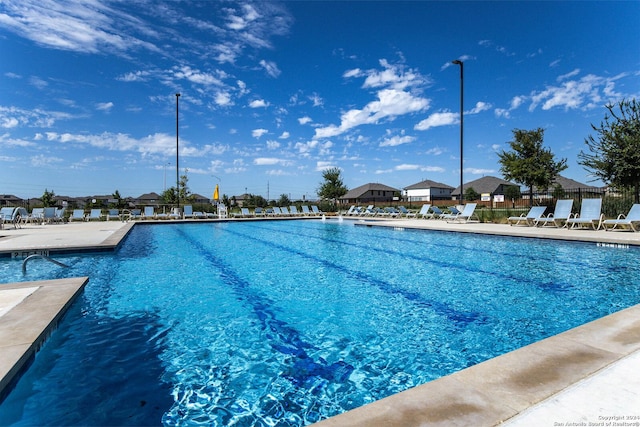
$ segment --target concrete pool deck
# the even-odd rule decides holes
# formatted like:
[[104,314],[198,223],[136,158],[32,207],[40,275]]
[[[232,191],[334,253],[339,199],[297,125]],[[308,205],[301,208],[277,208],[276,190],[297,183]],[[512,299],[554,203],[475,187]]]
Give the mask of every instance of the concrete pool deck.
[[[640,425],[640,314],[640,304],[455,373],[323,421],[319,426],[492,426],[497,425],[524,426],[596,425],[612,422]],[[0,394],[33,356],[87,282],[87,277],[50,281],[0,284]],[[0,257],[14,256],[21,258],[30,253],[40,253],[54,257],[56,253],[90,250],[114,250],[132,227],[133,223],[105,221],[48,225],[28,225],[20,229],[0,229]],[[640,246],[640,233],[616,231],[612,232],[518,227],[496,224],[454,224],[433,220],[412,219],[356,221],[361,226],[374,225],[392,227],[399,230],[411,228],[582,241],[624,249],[629,246]]]

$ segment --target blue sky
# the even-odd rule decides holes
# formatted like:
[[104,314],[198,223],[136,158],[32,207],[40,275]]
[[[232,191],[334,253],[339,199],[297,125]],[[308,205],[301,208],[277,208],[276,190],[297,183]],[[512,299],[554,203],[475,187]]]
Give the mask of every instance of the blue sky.
[[282,2],[33,0],[3,0],[0,6],[0,193],[37,198],[48,188],[59,195],[80,196],[114,193],[134,197],[176,185],[176,92],[179,96],[180,175],[187,169],[190,191],[210,197],[216,184],[229,196],[247,192],[274,199],[285,193],[292,198],[315,198],[324,168],[339,167],[349,189],[373,181],[400,188],[428,179],[458,186],[460,174],[459,123],[460,67],[451,63],[455,58],[464,61],[464,182],[487,175],[500,176],[497,151],[508,148],[513,129],[545,128],[545,144],[560,158],[567,158],[569,167],[562,175],[584,182],[594,183],[576,160],[593,125],[604,119],[605,104],[640,95],[640,2],[527,2],[420,2],[312,1]]

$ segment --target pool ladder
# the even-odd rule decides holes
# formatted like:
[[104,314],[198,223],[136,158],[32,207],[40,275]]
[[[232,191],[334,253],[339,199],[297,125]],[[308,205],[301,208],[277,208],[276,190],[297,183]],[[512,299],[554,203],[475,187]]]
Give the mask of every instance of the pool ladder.
[[37,258],[41,258],[53,263],[57,265],[65,268],[69,268],[69,266],[63,263],[53,259],[45,255],[39,254],[32,254],[25,258],[22,265],[22,270],[23,274],[26,274],[26,270],[27,262],[31,259]]

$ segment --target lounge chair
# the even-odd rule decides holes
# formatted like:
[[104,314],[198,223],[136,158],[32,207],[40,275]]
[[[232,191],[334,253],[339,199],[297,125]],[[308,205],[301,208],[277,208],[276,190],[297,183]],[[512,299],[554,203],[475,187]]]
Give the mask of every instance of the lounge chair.
[[570,218],[572,214],[571,211],[573,203],[573,199],[563,199],[557,201],[554,212],[546,217],[542,216],[534,220],[534,226],[542,226],[563,227],[566,225],[566,221]]
[[141,219],[142,215],[141,213],[141,209],[131,209],[129,217],[130,220],[134,220]]
[[435,206],[431,206],[430,210],[431,212],[428,217],[432,219],[441,219],[445,214],[439,207]]
[[155,212],[155,208],[152,206],[145,206],[142,214],[141,219],[145,220],[156,219],[157,219],[157,216]]
[[601,197],[596,199],[582,199],[580,214],[568,219],[566,223],[568,228],[582,227],[586,226],[594,230],[599,230],[605,217],[601,212],[602,201]]
[[44,209],[45,208],[34,208],[31,213],[25,221],[25,222],[36,223],[41,223],[43,219]]
[[313,205],[311,207],[312,212],[317,216],[320,216],[324,214],[324,212],[320,211],[318,207],[319,206]]
[[51,223],[58,222],[57,211],[55,207],[45,207],[43,213],[43,223]]
[[640,204],[634,204],[629,211],[627,215],[621,214],[615,219],[610,219],[603,221],[602,225],[604,226],[605,231],[617,229],[618,227],[621,229],[626,229],[634,231],[634,232],[639,230],[640,222]]
[[108,221],[109,220],[120,220],[120,214],[118,209],[109,209],[106,217]]
[[280,207],[276,207],[278,206],[272,208],[273,212],[273,216],[282,216],[282,212],[280,208]]
[[13,216],[14,210],[17,208],[13,207],[4,207],[0,209],[0,229],[2,229],[4,224],[7,223],[12,223],[13,221]]
[[397,209],[393,207],[387,207],[383,209],[383,215],[385,216],[389,216],[393,218],[396,218],[400,216],[400,211]]
[[185,205],[183,211],[182,218],[185,219],[189,218],[193,219],[195,217],[194,214],[192,205]]
[[83,209],[74,209],[72,213],[69,218],[69,222],[76,221],[84,221],[85,219],[85,214]]
[[96,220],[102,220],[103,215],[102,214],[101,209],[91,209],[90,212],[86,218],[87,221]]
[[405,209],[407,208],[403,206],[399,206],[398,209],[400,212],[400,216],[402,216],[406,218],[415,218],[416,216],[416,212]]
[[474,219],[479,222],[479,219],[475,213],[475,208],[476,210],[477,203],[466,203],[462,211],[460,211],[454,208],[458,213],[453,213],[445,215],[445,219],[449,222],[466,222],[464,223],[470,222]]
[[284,216],[290,216],[290,214],[287,207],[280,207],[281,214]]
[[512,216],[507,219],[509,225],[516,225],[533,226],[535,220],[543,216],[547,208],[546,206],[532,206],[527,214],[524,213],[519,216]]
[[241,212],[239,213],[234,213],[233,216],[235,217],[239,217],[248,218],[253,216],[250,212],[248,208],[243,208],[245,207],[241,208]]
[[293,205],[289,207],[290,213],[293,216],[299,216],[302,214],[296,209],[298,208],[294,205]]
[[421,218],[425,219],[429,217],[430,214],[429,213],[431,206],[430,204],[423,204],[421,208],[415,215],[416,218]]
[[362,211],[360,212],[360,216],[375,216],[378,212],[378,210],[373,206],[375,205],[370,205]]
[[301,205],[302,215],[307,216],[311,216],[312,214],[308,206],[306,205]]

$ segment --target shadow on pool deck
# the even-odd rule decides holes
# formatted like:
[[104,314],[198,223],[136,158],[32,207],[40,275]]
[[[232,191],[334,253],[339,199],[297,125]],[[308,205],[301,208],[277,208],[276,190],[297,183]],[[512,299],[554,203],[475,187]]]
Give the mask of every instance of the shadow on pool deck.
[[[640,375],[636,369],[640,360],[640,304],[629,308],[442,378],[320,422],[317,426],[491,426],[503,423],[515,426],[551,426],[557,423],[601,422],[603,417],[618,416],[637,416],[640,405]],[[34,353],[75,297],[81,293],[87,278],[65,279],[51,287],[49,281],[1,285],[0,299],[0,394]],[[13,230],[0,230],[0,256],[43,251],[49,253],[88,250],[114,250],[134,225],[113,221],[39,226]],[[411,220],[357,221],[357,225],[374,225],[400,228],[413,228],[580,241],[619,246],[640,245],[640,233],[526,228],[492,224],[449,224],[441,221]],[[34,327],[32,317],[35,312],[39,312],[41,326]],[[71,290],[56,296],[49,293],[55,288]],[[56,300],[58,309],[52,309],[48,301]]]

